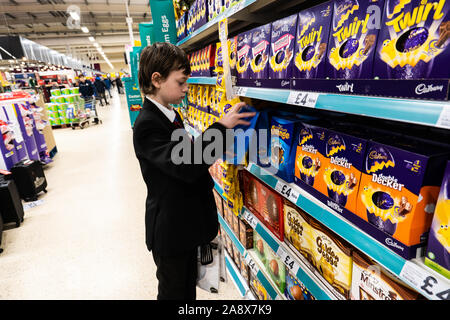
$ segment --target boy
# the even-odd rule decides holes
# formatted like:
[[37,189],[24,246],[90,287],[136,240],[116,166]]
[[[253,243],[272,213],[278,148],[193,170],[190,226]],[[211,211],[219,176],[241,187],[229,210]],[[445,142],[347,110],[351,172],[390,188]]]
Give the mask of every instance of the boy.
[[[172,150],[179,141],[171,141],[172,131],[183,127],[180,116],[169,104],[180,104],[188,90],[187,80],[190,74],[190,64],[186,54],[179,48],[169,43],[157,43],[146,47],[141,54],[138,78],[140,88],[145,96],[145,102],[134,124],[133,137],[135,152],[140,164],[142,174],[147,187],[146,213],[145,217],[146,231],[146,242],[148,250],[153,252],[153,258],[157,267],[158,289],[158,300],[172,299],[181,300],[196,300],[197,246],[208,243],[215,238],[218,232],[217,210],[212,191],[214,184],[208,172],[209,165],[205,163],[197,164],[175,164],[171,157]],[[238,113],[245,103],[237,103],[228,114],[205,131],[214,129],[220,131],[225,142],[225,131],[239,124],[246,125],[250,124],[242,118],[253,118],[254,113]],[[201,144],[201,151],[208,145],[199,137],[192,144]],[[218,159],[222,154],[215,154]]]

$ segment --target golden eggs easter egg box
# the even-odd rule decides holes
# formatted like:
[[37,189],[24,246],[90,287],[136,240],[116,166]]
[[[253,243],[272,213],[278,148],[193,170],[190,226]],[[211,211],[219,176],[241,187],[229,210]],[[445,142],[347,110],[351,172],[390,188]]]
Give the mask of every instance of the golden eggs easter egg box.
[[427,252],[425,258],[425,264],[429,266],[450,279],[450,233],[449,229],[450,221],[450,162],[448,160],[442,184],[431,227],[428,241]]
[[381,78],[396,79],[448,79],[450,75],[450,0],[411,0],[407,1],[387,0],[383,13],[382,28],[379,35],[374,65],[374,76]]
[[413,139],[397,136],[393,136],[374,140],[368,142],[357,200],[356,214],[361,218],[393,238],[387,245],[394,248],[398,246],[397,241],[407,246],[423,245],[427,238],[439,192],[439,188],[441,183],[448,154],[441,146],[434,145],[430,142],[426,144],[420,143]]

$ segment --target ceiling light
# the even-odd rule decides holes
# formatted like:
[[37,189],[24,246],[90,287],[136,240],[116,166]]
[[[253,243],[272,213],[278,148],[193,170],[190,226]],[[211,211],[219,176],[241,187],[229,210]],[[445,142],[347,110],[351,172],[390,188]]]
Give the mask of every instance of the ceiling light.
[[81,26],[81,31],[85,32],[83,33],[88,33],[89,31],[89,29],[87,27],[83,26],[82,28]]
[[95,42],[95,38],[91,36],[87,38],[92,42]]
[[96,47],[99,47],[99,44],[96,42],[95,42],[92,44]]
[[72,11],[68,13],[70,14],[70,15],[73,19],[77,20],[80,20],[80,17],[77,12],[73,11]]

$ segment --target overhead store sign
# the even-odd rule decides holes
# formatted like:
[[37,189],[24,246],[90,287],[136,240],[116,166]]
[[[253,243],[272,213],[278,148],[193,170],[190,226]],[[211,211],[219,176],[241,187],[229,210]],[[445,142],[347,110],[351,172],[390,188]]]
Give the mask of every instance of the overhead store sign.
[[154,33],[154,29],[153,22],[149,22],[151,23],[139,23],[139,30],[141,42],[141,47],[144,48],[151,45],[154,41],[155,37]]
[[154,33],[154,42],[165,42],[175,44],[177,40],[176,35],[176,31],[175,16],[173,4],[172,0],[152,0],[149,1],[151,9],[153,21]]

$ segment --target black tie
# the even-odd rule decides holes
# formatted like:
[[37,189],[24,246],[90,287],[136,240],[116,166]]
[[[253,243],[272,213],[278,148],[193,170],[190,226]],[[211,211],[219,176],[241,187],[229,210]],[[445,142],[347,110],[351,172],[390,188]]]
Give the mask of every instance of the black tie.
[[174,122],[173,120],[174,125],[178,128],[184,128],[183,122],[180,115],[179,114],[175,109],[174,111],[176,116],[175,117]]

